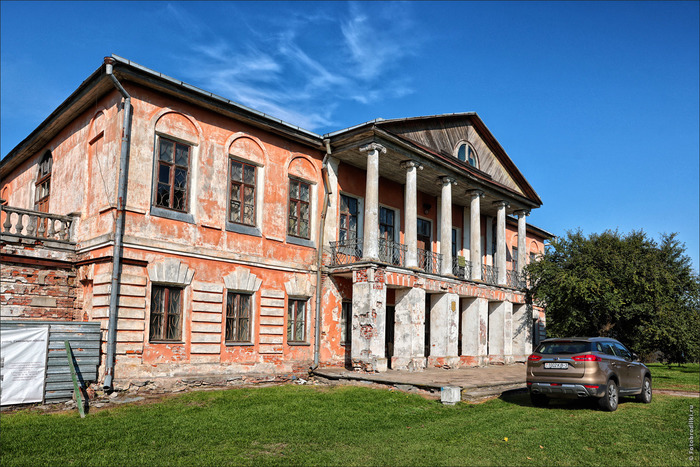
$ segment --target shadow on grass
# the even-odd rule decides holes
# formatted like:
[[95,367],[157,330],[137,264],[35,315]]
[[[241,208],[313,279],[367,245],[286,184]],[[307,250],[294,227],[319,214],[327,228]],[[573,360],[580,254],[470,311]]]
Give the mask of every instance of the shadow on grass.
[[[536,410],[600,410],[598,407],[598,400],[593,398],[571,399],[550,399],[549,403],[547,407],[535,407],[531,402],[527,389],[518,389],[504,392],[499,398],[507,403],[517,405],[524,407],[530,407]],[[620,406],[630,403],[635,403],[634,398],[620,397],[619,402]]]

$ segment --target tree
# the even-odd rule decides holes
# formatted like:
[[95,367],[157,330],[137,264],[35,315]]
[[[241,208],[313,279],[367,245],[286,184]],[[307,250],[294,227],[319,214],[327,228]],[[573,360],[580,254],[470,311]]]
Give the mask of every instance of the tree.
[[700,333],[700,277],[692,270],[690,258],[685,254],[685,246],[676,238],[677,234],[662,235],[658,244],[641,230],[622,235],[617,231],[608,231],[586,237],[578,230],[553,240],[541,258],[526,268],[531,286],[529,292],[535,303],[546,307],[548,334],[555,336],[603,336],[616,338],[642,355],[649,355],[660,350],[668,362],[697,361],[700,357],[700,347],[697,337]]

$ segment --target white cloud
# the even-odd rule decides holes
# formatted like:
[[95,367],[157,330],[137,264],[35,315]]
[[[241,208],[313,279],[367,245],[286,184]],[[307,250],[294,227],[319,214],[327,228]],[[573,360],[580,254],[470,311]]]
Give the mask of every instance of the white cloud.
[[[347,14],[338,14],[338,4],[333,4],[333,14],[327,13],[328,4],[320,4],[308,15],[295,11],[287,15],[248,17],[239,27],[222,34],[200,23],[180,5],[168,4],[166,9],[178,23],[187,22],[193,34],[183,38],[186,48],[179,59],[183,64],[182,72],[185,81],[257,110],[312,131],[334,124],[333,112],[342,101],[351,101],[363,104],[376,104],[381,101],[404,97],[412,92],[409,79],[405,75],[391,72],[413,51],[410,16],[401,4],[384,4],[379,11],[371,4],[350,3]],[[362,9],[373,9],[370,15]]]

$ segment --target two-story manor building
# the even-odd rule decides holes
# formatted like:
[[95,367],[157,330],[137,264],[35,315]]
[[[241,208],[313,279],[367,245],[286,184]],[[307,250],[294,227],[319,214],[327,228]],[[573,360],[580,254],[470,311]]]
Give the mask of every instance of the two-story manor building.
[[2,210],[2,320],[68,320],[101,322],[102,335],[100,372],[107,386],[132,379],[200,375],[294,372],[316,365],[345,365],[362,371],[419,370],[428,366],[455,367],[521,360],[529,353],[545,314],[527,303],[521,268],[542,252],[549,233],[526,223],[528,213],[543,203],[475,112],[393,120],[377,120],[320,136],[113,55],[0,163]]

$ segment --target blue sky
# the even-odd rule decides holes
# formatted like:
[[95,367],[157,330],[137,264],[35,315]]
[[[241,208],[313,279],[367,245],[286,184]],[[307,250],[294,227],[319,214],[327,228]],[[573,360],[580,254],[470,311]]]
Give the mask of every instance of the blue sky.
[[468,111],[477,112],[544,201],[528,221],[557,235],[579,227],[587,234],[617,228],[623,232],[642,229],[657,240],[660,233],[678,232],[698,271],[699,257],[700,99],[699,2],[279,2],[0,2],[0,137],[2,157],[18,144],[91,73],[100,66],[103,57],[113,53],[317,133],[328,133],[379,117],[385,119]]

